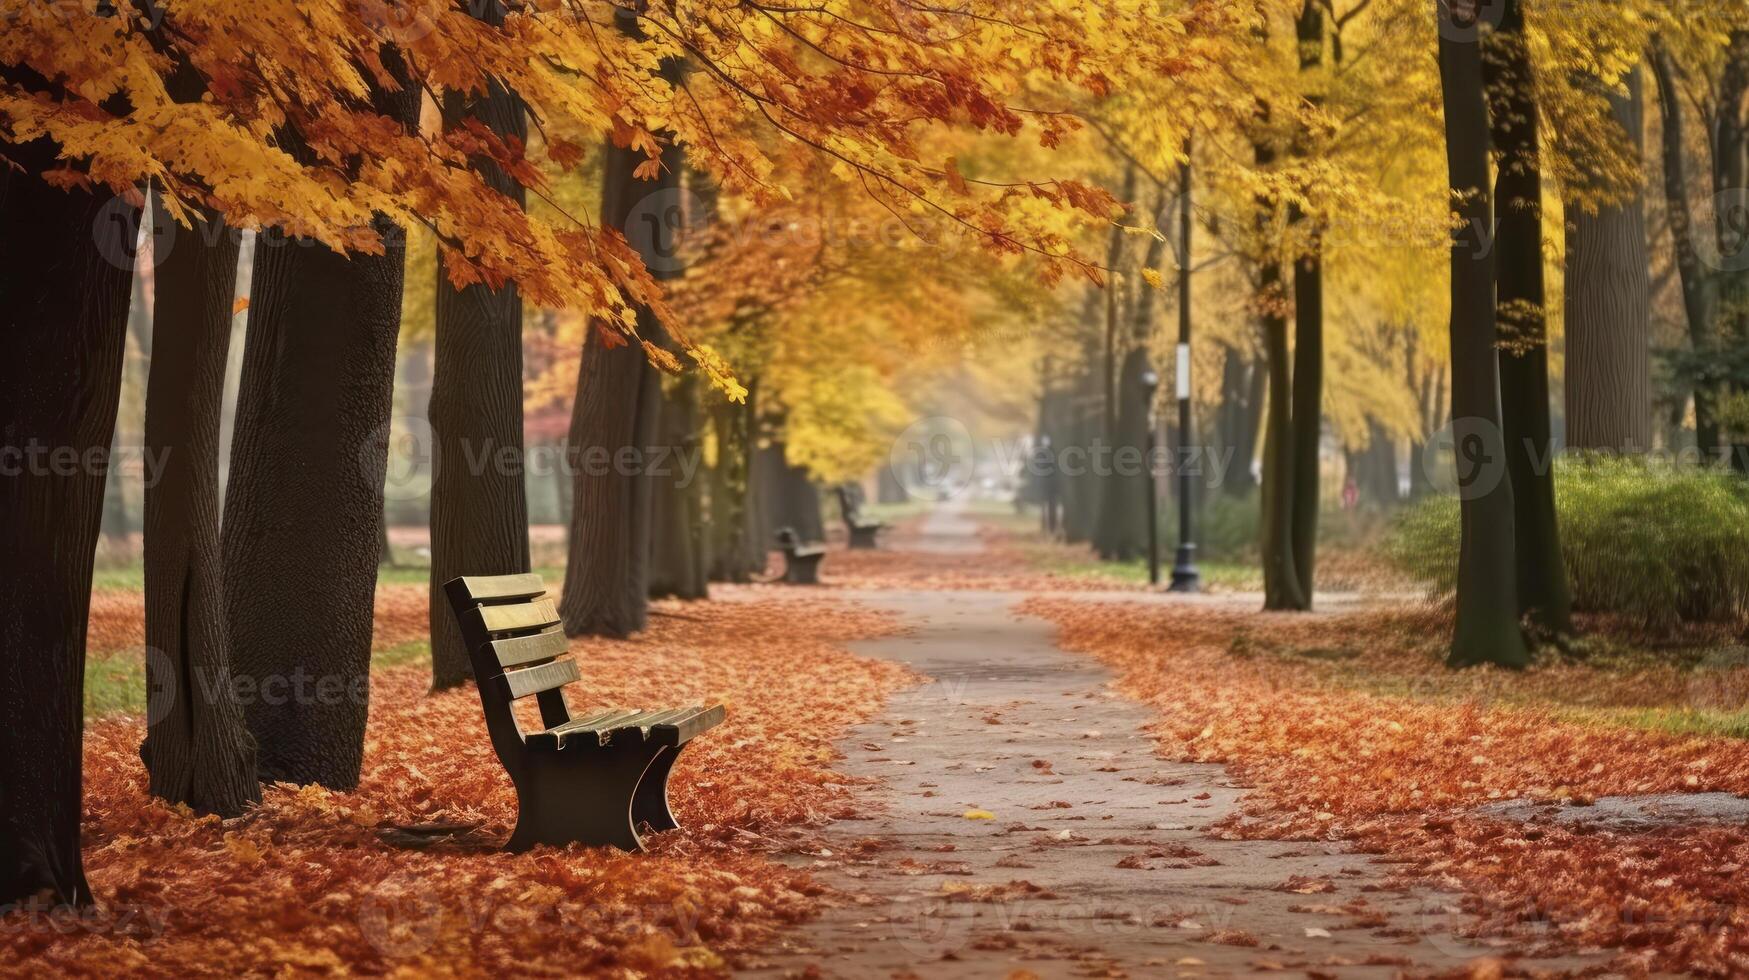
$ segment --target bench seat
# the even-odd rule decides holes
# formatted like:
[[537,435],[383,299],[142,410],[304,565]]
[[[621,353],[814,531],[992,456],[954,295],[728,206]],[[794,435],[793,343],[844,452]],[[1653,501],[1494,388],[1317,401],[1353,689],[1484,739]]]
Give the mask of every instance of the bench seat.
[[573,744],[592,739],[596,747],[629,741],[674,747],[682,745],[697,735],[721,723],[725,716],[724,706],[702,706],[658,711],[622,710],[601,712],[527,735],[524,742],[529,749],[561,751]]

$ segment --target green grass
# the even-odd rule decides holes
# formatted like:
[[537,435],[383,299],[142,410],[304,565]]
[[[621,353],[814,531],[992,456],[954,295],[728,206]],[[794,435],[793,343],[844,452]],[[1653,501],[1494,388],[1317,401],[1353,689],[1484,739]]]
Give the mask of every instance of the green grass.
[[[1059,548],[1042,547],[1028,550],[1028,560],[1040,571],[1073,579],[1106,581],[1131,586],[1148,582],[1148,566],[1145,560],[1122,562],[1107,562],[1099,560],[1089,553],[1082,554]],[[1261,577],[1257,569],[1249,565],[1226,562],[1199,562],[1198,567],[1205,587],[1231,591],[1247,591],[1261,588]],[[1169,581],[1172,555],[1162,553],[1162,581]]]
[[1559,708],[1552,713],[1563,720],[1587,726],[1628,728],[1681,736],[1749,738],[1749,710],[1731,711],[1714,711],[1690,708],[1655,707],[1645,708]]
[[[86,663],[84,695],[84,714],[87,721],[119,714],[143,714],[146,709],[144,660],[134,651],[123,651],[104,657],[88,658]],[[370,665],[374,671],[427,663],[430,656],[429,641],[421,639],[374,651]]]

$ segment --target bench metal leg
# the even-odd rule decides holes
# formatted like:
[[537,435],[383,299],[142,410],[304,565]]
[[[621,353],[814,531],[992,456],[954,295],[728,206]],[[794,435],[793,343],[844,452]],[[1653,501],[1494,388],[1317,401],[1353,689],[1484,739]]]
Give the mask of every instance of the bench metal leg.
[[592,846],[614,846],[632,852],[644,850],[632,818],[633,803],[644,775],[664,747],[655,745],[631,744],[605,747],[569,747],[559,751],[528,754],[528,767],[518,783],[521,815],[506,849],[517,853],[542,844],[561,847],[574,842]]
[[678,829],[679,825],[672,813],[668,798],[668,783],[674,763],[684,746],[662,747],[655,759],[646,770],[635,792],[632,803],[632,820],[634,827],[647,824],[651,830],[657,832]]

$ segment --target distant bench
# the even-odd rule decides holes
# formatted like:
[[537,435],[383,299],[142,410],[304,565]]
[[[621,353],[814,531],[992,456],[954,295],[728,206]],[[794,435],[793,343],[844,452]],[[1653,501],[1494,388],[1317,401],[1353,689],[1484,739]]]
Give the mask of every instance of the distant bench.
[[809,585],[819,584],[819,567],[827,551],[825,545],[803,545],[793,528],[786,527],[777,530],[776,537],[785,557],[785,568],[781,581],[788,584]]
[[839,486],[837,492],[841,515],[849,535],[849,547],[853,550],[873,550],[878,548],[878,535],[889,526],[877,521],[868,521],[861,516],[862,494],[860,487],[853,484]]
[[[675,759],[691,739],[723,722],[726,711],[722,705],[653,710],[623,709],[572,717],[562,690],[581,677],[574,659],[560,659],[569,649],[556,608],[538,574],[461,578],[446,583],[445,590],[468,648],[492,744],[519,796],[519,819],[506,849],[517,853],[538,845],[613,845],[629,851],[643,850],[638,825],[660,831],[678,828],[668,803],[667,784]],[[524,734],[514,717],[513,702],[535,696],[544,728]]]

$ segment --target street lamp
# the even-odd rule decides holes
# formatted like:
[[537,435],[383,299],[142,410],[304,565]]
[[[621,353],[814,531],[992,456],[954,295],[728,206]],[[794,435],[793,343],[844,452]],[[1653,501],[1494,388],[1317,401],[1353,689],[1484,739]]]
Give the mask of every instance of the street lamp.
[[1157,486],[1154,470],[1154,463],[1157,446],[1157,422],[1155,412],[1156,396],[1159,384],[1159,376],[1152,369],[1148,369],[1139,377],[1147,408],[1146,465],[1146,519],[1150,585],[1159,586],[1161,577],[1159,549],[1157,506]]
[[[1187,141],[1184,162],[1181,168],[1179,275],[1179,318],[1180,334],[1177,348],[1176,389],[1179,405],[1179,441],[1181,447],[1187,447],[1192,437],[1191,386],[1191,331],[1192,325],[1191,290],[1193,217],[1191,148]],[[1179,541],[1172,577],[1171,592],[1194,593],[1200,590],[1200,576],[1195,564],[1196,546],[1193,540],[1193,481],[1186,452],[1180,460]]]

